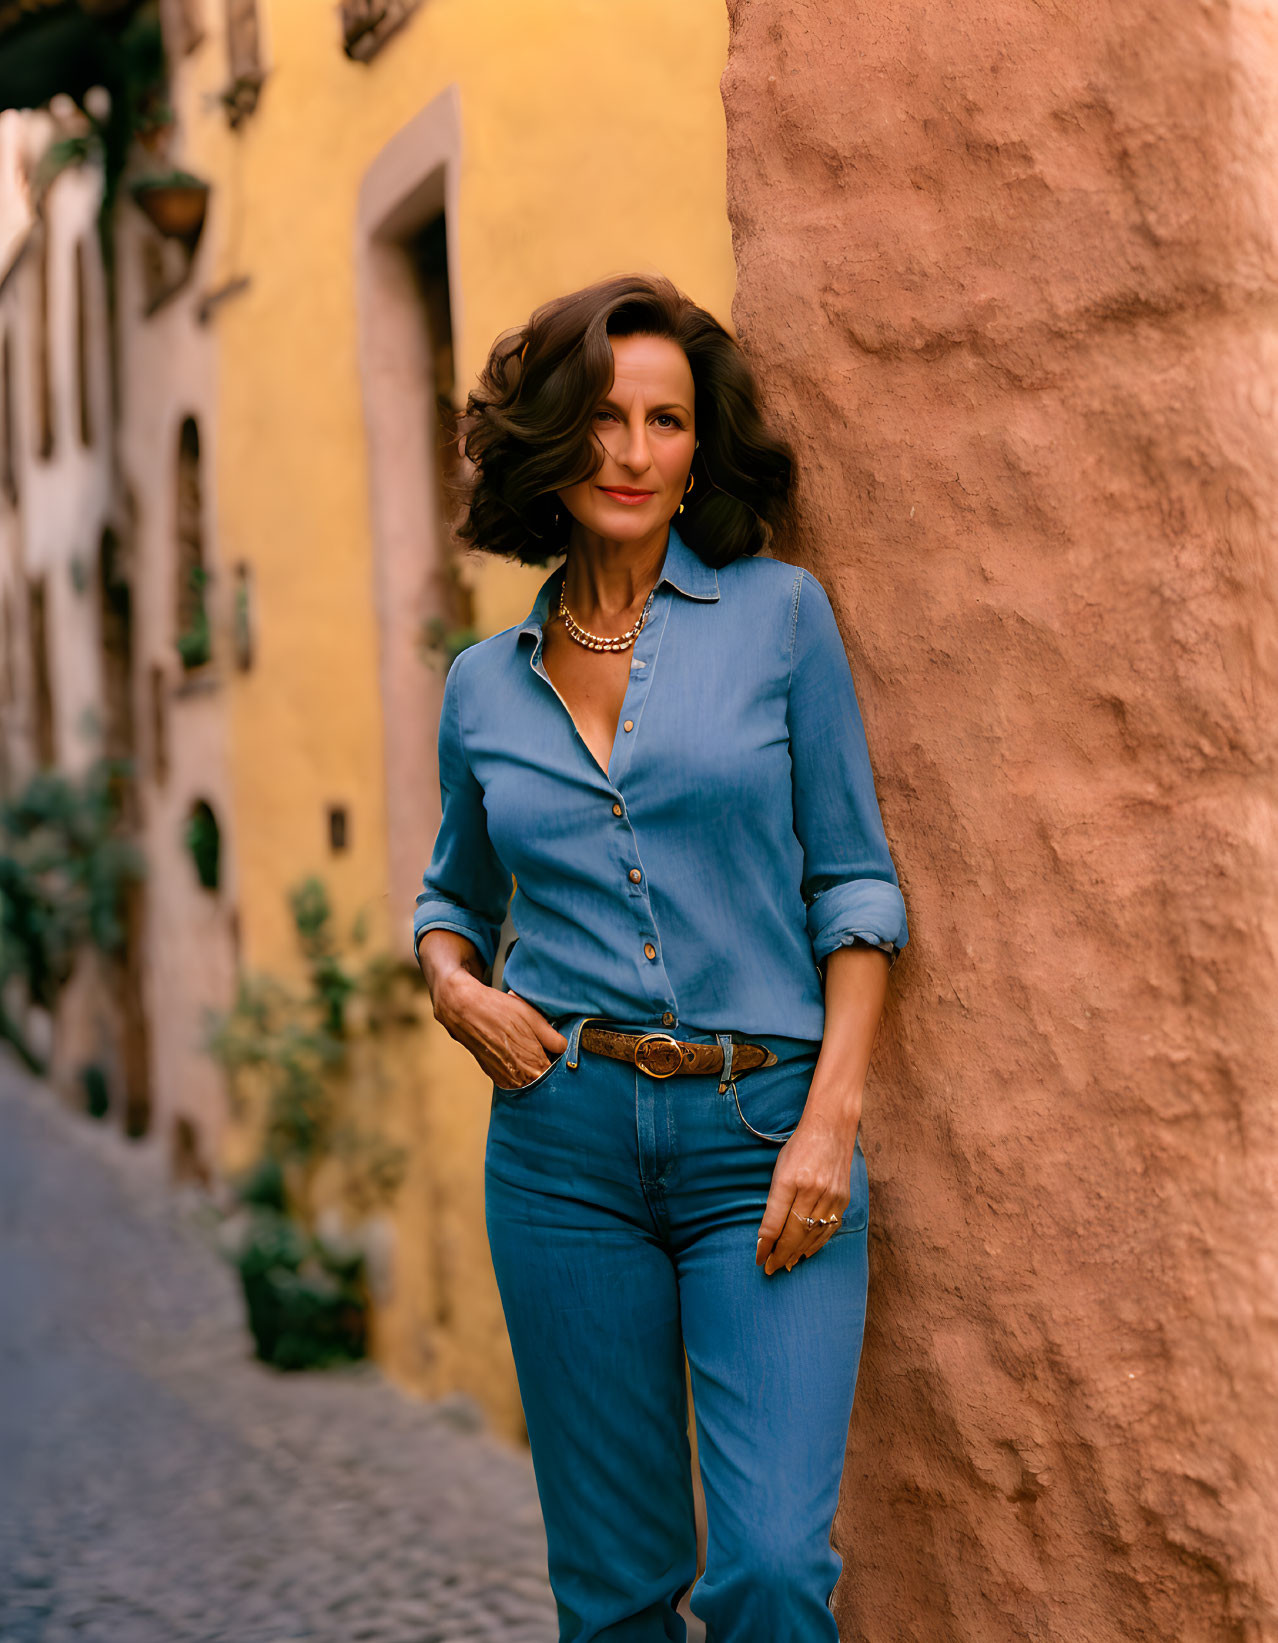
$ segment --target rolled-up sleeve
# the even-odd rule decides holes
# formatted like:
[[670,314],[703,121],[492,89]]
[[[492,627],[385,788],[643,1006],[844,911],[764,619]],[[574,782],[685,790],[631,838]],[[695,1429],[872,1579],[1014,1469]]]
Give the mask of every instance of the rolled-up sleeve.
[[886,950],[892,963],[908,939],[906,909],[884,832],[859,705],[848,660],[830,602],[820,583],[804,569],[796,584],[787,715],[793,768],[794,825],[804,856],[802,887],[809,933],[817,962],[858,937]]
[[413,922],[414,948],[426,929],[449,929],[471,939],[489,969],[494,963],[500,931],[510,896],[513,881],[494,853],[489,837],[482,790],[467,761],[462,725],[462,654],[449,669],[444,688],[438,739],[438,759],[442,813],[441,822],[421,891],[417,894]]

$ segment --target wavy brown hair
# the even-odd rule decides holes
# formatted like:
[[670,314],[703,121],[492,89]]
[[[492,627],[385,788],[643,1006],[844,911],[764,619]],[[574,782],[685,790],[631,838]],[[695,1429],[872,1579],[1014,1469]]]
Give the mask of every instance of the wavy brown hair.
[[530,564],[544,564],[565,550],[573,520],[554,493],[593,476],[602,465],[603,451],[593,431],[593,413],[613,382],[614,362],[609,336],[665,336],[680,345],[690,364],[695,390],[694,416],[699,445],[691,462],[695,481],[676,528],[703,560],[716,567],[766,547],[787,518],[794,468],[791,448],[765,426],[751,369],[738,343],[714,317],[661,275],[622,275],[606,279],[536,307],[526,324],[500,334],[452,432],[474,467],[470,480],[449,487],[460,514],[455,536],[474,548]]

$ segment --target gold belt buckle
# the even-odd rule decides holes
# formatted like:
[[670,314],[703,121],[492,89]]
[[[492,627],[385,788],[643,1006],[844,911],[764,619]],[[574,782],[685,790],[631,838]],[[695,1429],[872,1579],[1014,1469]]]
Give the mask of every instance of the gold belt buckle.
[[[683,1067],[683,1058],[678,1042],[669,1034],[655,1032],[643,1035],[635,1046],[634,1054],[636,1066],[648,1075],[657,1078],[667,1078],[678,1072]],[[640,1058],[645,1046],[652,1041],[668,1046],[673,1051],[675,1058],[674,1064],[664,1071],[649,1066]]]

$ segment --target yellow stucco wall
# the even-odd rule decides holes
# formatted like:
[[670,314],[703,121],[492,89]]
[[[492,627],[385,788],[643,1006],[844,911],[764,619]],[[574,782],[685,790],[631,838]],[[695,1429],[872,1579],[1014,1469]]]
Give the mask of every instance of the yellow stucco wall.
[[[213,35],[188,59],[181,91],[185,163],[210,175],[215,186],[206,278],[211,288],[245,275],[249,286],[217,307],[219,408],[215,447],[217,561],[253,565],[258,643],[254,670],[235,678],[229,698],[234,800],[231,829],[245,965],[295,975],[298,960],[284,892],[307,871],[326,879],[343,923],[361,906],[372,912],[372,945],[389,945],[410,914],[386,895],[384,780],[367,467],[358,364],[354,245],[357,190],[384,143],[450,83],[459,87],[462,127],[453,323],[459,399],[471,384],[493,338],[544,299],[617,270],[661,269],[728,324],[735,273],[724,196],[725,133],[719,86],[728,41],[723,0],[427,0],[369,65],[348,61],[338,40],[337,7],[310,0],[262,0],[263,57],[269,74],[257,110],[235,134],[205,96],[226,80],[223,43]],[[517,1403],[488,1261],[482,1216],[482,1156],[488,1092],[472,1063],[430,1023],[404,1078],[402,1134],[417,1137],[413,1165],[396,1213],[396,1298],[378,1322],[379,1355],[392,1372],[432,1393],[464,1385],[481,1396],[500,1427],[518,1430]],[[475,584],[481,631],[492,631],[522,616],[543,573],[485,564]],[[466,1305],[439,1322],[437,1291],[441,1244]],[[324,809],[332,801],[349,806],[350,849],[329,854]]]

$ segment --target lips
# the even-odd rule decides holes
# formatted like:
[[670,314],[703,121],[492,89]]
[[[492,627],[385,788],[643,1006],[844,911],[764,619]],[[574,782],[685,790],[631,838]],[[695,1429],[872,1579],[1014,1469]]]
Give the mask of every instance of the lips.
[[656,493],[650,491],[639,491],[629,488],[621,487],[617,488],[600,486],[600,490],[620,503],[633,506],[643,502]]

